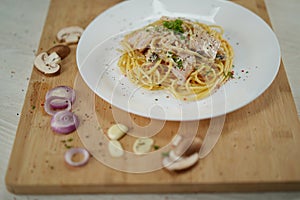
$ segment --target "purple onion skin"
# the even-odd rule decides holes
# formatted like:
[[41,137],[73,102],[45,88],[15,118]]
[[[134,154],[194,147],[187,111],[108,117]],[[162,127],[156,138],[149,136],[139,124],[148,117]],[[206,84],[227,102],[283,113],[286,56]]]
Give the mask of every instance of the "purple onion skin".
[[[51,120],[51,129],[55,132],[59,134],[69,134],[76,130],[79,125],[79,120],[77,116],[73,113],[72,112],[74,122],[74,123],[67,126],[55,126],[53,125],[56,119],[56,114],[54,115],[53,116]],[[67,111],[59,111],[61,112],[65,112],[69,114],[71,113],[71,112]]]
[[[76,98],[76,95],[75,90],[68,86],[58,86],[54,88],[53,88],[46,93],[46,99],[47,99],[52,96],[56,96],[55,93],[60,90],[61,90],[63,94],[64,92],[66,95],[67,96],[62,96],[68,98],[71,102],[73,104]],[[55,107],[55,104],[54,105]]]
[[[80,148],[72,148],[67,151],[66,152],[64,156],[65,160],[66,163],[72,167],[80,167],[86,165],[88,162],[90,157],[89,153],[86,149]],[[76,153],[80,153],[84,155],[84,159],[81,161],[77,162],[73,162],[71,159],[71,157]]]
[[66,109],[68,106],[68,101],[66,100],[60,100],[59,102],[55,102],[51,101],[50,104],[51,108],[54,109]]

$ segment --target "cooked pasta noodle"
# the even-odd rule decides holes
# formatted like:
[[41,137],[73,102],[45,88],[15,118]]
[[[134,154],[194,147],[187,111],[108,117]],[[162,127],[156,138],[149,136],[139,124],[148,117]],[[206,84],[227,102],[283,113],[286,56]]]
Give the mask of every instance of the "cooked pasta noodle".
[[162,18],[142,28],[132,32],[125,36],[121,43],[123,49],[121,50],[122,54],[118,62],[118,65],[122,73],[128,77],[134,84],[138,85],[150,90],[159,90],[164,89],[170,91],[176,98],[189,101],[196,100],[206,97],[221,86],[232,76],[233,54],[233,50],[229,43],[222,36],[224,32],[222,27],[215,25],[208,25],[201,23],[192,21],[182,18],[178,18],[174,19],[166,17]]

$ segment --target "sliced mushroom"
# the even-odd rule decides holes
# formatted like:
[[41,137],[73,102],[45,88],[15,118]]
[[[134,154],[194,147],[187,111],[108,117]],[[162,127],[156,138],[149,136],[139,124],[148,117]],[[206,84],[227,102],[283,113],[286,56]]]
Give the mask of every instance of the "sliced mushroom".
[[169,157],[171,161],[177,161],[181,159],[182,159],[180,155],[178,155],[173,151],[175,150],[171,150],[168,155],[168,157]]
[[175,147],[181,142],[182,138],[182,136],[180,135],[175,135],[173,139],[172,140],[172,146]]
[[50,66],[53,67],[55,67],[59,62],[60,64],[61,59],[59,55],[55,52],[54,52],[49,55],[43,58],[45,58],[45,63]]
[[62,60],[70,54],[70,48],[68,46],[64,45],[57,45],[53,47],[48,50],[47,53],[50,54],[54,52],[56,52],[58,54],[61,59]]
[[187,169],[193,166],[198,162],[199,158],[199,156],[198,152],[186,157],[182,157],[182,158],[175,161],[171,161],[173,160],[169,157],[165,157],[162,162],[163,166],[167,169],[171,171],[177,171]]
[[79,39],[84,31],[85,30],[80,27],[76,26],[71,26],[61,29],[57,34],[57,38],[60,42],[64,42],[68,44],[74,44],[78,43]]
[[202,143],[201,139],[197,137],[195,137],[191,144],[191,138],[185,137],[180,137],[179,139],[175,137],[173,140],[173,145],[174,149],[169,152],[168,156],[163,159],[162,163],[165,168],[169,170],[183,170],[191,167],[196,164],[199,159],[199,151],[201,147]]
[[58,56],[56,52],[54,52],[49,55],[47,53],[43,52],[44,53],[41,53],[35,58],[34,63],[35,67],[40,71],[45,74],[48,75],[54,74],[59,72],[60,68],[59,62],[61,61],[60,57]]
[[48,50],[47,52],[43,52],[41,53],[35,58],[34,63],[35,66],[38,70],[47,75],[51,75],[59,73],[60,69],[60,65],[58,64],[62,61],[61,60],[68,56],[70,52],[70,48],[68,46],[64,45],[56,45]]
[[176,147],[175,146],[174,153],[177,155],[182,156],[180,155],[187,156],[188,156],[194,153],[199,152],[200,149],[202,145],[202,139],[195,137],[191,144],[191,138],[186,138],[182,139]]

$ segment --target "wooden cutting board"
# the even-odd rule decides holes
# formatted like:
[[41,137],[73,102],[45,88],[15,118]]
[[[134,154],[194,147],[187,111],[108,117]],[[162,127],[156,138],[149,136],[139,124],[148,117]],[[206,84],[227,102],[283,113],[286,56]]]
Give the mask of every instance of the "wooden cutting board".
[[[122,172],[110,168],[92,157],[86,166],[79,168],[72,168],[65,164],[63,156],[66,149],[65,144],[72,146],[80,146],[89,141],[90,136],[96,137],[86,129],[86,133],[79,134],[78,131],[66,136],[54,134],[49,127],[50,116],[45,113],[42,106],[46,92],[53,87],[60,85],[67,85],[72,87],[81,80],[77,70],[75,54],[77,45],[72,45],[71,54],[62,63],[63,67],[60,76],[46,77],[33,68],[31,77],[6,176],[6,186],[9,191],[17,194],[26,193],[38,194],[79,193],[139,193],[182,192],[267,191],[300,190],[300,126],[284,67],[282,63],[278,74],[272,85],[257,99],[241,109],[227,115],[221,137],[211,153],[191,169],[180,173],[171,173],[163,169],[150,172],[137,174]],[[119,2],[119,0],[91,0],[87,1],[77,0],[52,0],[40,43],[39,52],[45,51],[56,43],[55,35],[61,28],[73,25],[85,27],[98,15],[106,9]],[[112,107],[91,92],[86,85],[82,84],[83,89],[77,92],[78,111],[85,106],[85,98],[91,98],[95,103],[93,116],[88,113],[79,116],[81,123],[80,127],[87,125],[93,126],[90,118],[96,117],[101,129],[105,133],[110,125],[115,123],[112,114]],[[270,24],[265,5],[263,0],[236,0],[235,2],[248,8],[263,18],[266,22]],[[169,141],[178,128],[180,122],[167,122],[161,131],[154,138],[157,145],[163,146]],[[203,137],[211,121],[202,119],[199,123],[198,136]],[[127,136],[121,140],[125,149],[130,150],[133,142],[133,137]],[[142,126],[147,124],[150,120],[139,116],[131,115],[134,121]],[[121,117],[126,118],[128,113],[118,111]],[[185,125],[188,131],[188,121]],[[123,161],[123,165],[129,164]],[[99,139],[101,133],[99,129]]]

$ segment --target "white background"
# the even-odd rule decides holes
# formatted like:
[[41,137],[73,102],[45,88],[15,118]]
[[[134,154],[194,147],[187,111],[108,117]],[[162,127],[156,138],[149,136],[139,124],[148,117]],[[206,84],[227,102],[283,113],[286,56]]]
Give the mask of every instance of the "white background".
[[[210,200],[229,199],[300,199],[300,192],[259,193],[238,193],[216,194],[157,194],[153,195],[149,194],[137,195],[130,194],[122,195],[58,195],[54,196],[32,195],[17,195],[11,194],[6,190],[4,181],[9,158],[16,132],[29,80],[33,65],[32,65],[38,46],[41,34],[46,17],[50,0],[0,0],[0,87],[0,191],[0,200],[38,200],[54,199],[65,200],[74,199],[78,200],[82,199],[86,200],[99,199],[137,199],[141,200],[148,199],[154,200],[171,199],[206,199]],[[300,68],[299,64],[300,56],[300,39],[299,35],[300,31],[300,0],[265,0],[274,30],[279,40],[281,48],[283,62],[287,73],[298,112],[298,118],[300,115]]]

